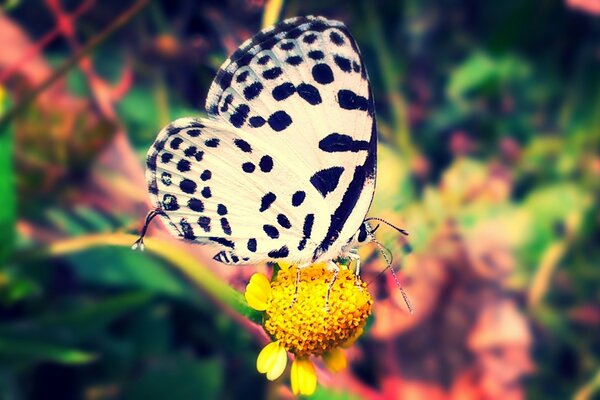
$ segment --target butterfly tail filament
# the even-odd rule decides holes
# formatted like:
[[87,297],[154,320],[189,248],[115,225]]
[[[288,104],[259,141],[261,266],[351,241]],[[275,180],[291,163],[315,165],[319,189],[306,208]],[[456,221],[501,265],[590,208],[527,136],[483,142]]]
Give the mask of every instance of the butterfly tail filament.
[[163,209],[157,208],[150,211],[147,215],[145,219],[144,224],[140,232],[139,238],[134,242],[132,246],[131,245],[132,250],[141,249],[139,250],[144,251],[144,238],[147,232],[149,225],[154,218],[158,215],[164,215]]

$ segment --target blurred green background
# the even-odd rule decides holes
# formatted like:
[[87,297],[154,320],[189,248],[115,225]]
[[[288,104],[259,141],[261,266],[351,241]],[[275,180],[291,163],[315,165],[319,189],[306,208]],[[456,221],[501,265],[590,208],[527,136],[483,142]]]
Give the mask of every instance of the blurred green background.
[[417,315],[407,316],[375,249],[363,248],[364,275],[377,299],[372,327],[351,351],[351,366],[341,377],[326,381],[314,398],[493,399],[600,399],[600,3],[596,0],[496,1],[274,1],[254,0],[196,1],[5,0],[0,19],[0,399],[256,399],[290,397],[284,381],[269,383],[255,371],[255,358],[264,340],[232,304],[239,300],[226,283],[241,291],[254,267],[235,269],[210,262],[211,249],[174,245],[157,226],[151,232],[168,253],[183,254],[187,260],[151,251],[134,253],[129,247],[149,207],[143,176],[145,152],[162,126],[180,116],[202,115],[205,95],[217,69],[230,53],[268,22],[297,15],[321,15],[346,22],[361,48],[374,90],[380,138],[377,194],[370,215],[384,218],[410,231],[408,242],[382,227],[377,235],[393,252]]

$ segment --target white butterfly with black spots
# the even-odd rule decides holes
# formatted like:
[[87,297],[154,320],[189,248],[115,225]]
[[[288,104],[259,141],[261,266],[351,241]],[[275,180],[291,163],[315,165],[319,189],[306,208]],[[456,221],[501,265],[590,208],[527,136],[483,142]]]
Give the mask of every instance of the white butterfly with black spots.
[[365,218],[373,198],[375,185],[377,140],[373,98],[365,66],[356,43],[344,23],[319,17],[308,16],[289,19],[263,30],[247,41],[223,64],[210,88],[206,102],[208,118],[180,118],[162,129],[147,155],[147,184],[156,212],[166,223],[172,234],[189,242],[216,245],[221,251],[213,258],[227,264],[248,264],[283,261],[303,266],[344,257],[356,257],[354,250],[357,245],[372,240],[372,231]]

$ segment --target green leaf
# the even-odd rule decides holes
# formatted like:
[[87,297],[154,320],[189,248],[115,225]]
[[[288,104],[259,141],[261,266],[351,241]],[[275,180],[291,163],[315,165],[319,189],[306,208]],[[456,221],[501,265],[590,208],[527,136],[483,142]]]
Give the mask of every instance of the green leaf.
[[[0,193],[2,197],[2,205],[0,208],[0,264],[4,263],[10,256],[13,250],[15,237],[16,203],[15,172],[13,162],[13,124],[10,123],[0,126]],[[10,108],[10,100],[7,93],[4,88],[0,86],[0,117]]]
[[106,286],[114,288],[130,288],[145,289],[153,292],[183,298],[197,298],[194,290],[161,262],[145,253],[133,251],[129,248],[108,246],[110,247],[88,249],[77,253],[67,255],[66,258],[80,280],[88,284]]

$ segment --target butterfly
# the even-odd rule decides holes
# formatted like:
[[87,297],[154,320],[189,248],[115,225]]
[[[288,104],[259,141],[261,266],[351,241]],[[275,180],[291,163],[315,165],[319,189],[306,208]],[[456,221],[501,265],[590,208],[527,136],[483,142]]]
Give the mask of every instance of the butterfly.
[[156,209],[147,218],[141,239],[150,220],[157,215],[163,219],[171,234],[189,242],[215,245],[219,250],[213,259],[230,265],[285,261],[300,267],[341,258],[356,258],[356,246],[373,240],[373,231],[366,216],[373,199],[376,179],[377,135],[373,97],[366,69],[356,42],[343,23],[321,17],[307,16],[288,19],[261,31],[241,45],[222,65],[210,87],[206,101],[207,118],[182,118],[174,121],[161,130],[148,152],[146,177],[151,200]]

